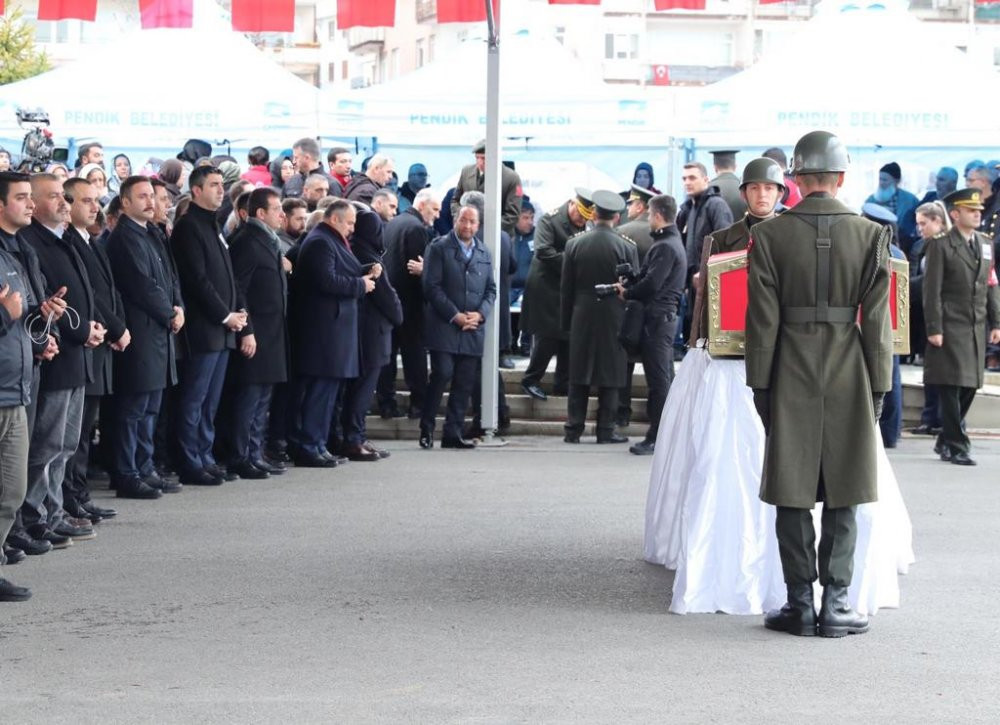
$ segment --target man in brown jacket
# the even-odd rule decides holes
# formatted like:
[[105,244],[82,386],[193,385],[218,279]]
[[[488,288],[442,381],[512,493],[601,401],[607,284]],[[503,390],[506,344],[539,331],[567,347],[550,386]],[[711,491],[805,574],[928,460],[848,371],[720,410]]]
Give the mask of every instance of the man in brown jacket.
[[990,238],[976,230],[980,224],[983,206],[981,193],[972,187],[950,193],[944,199],[954,226],[948,234],[927,246],[923,291],[925,324],[929,343],[925,352],[924,383],[939,386],[942,431],[938,437],[935,449],[942,459],[960,465],[976,465],[969,455],[970,442],[961,424],[984,380],[985,337],[982,332],[988,320],[990,343],[1000,342],[1000,298],[993,266],[993,246]]
[[[857,533],[855,506],[877,500],[877,426],[884,393],[891,389],[892,341],[889,314],[888,234],[882,227],[858,216],[835,198],[849,163],[846,148],[834,135],[819,130],[805,135],[795,147],[793,172],[805,199],[788,212],[754,226],[749,255],[746,372],[767,437],[760,498],[777,507],[776,531],[789,602],[765,617],[765,627],[794,634],[836,637],[868,631],[868,618],[853,611],[847,600]],[[823,501],[822,531],[817,562],[812,511],[817,501]],[[824,592],[818,619],[813,605],[813,583],[818,577]]]
[[[501,229],[513,237],[515,225],[519,217],[523,194],[521,180],[517,172],[503,164],[501,170]],[[475,163],[463,167],[456,185],[451,204],[452,217],[457,217],[460,207],[460,200],[465,191],[485,191],[486,143],[484,138],[473,147]]]

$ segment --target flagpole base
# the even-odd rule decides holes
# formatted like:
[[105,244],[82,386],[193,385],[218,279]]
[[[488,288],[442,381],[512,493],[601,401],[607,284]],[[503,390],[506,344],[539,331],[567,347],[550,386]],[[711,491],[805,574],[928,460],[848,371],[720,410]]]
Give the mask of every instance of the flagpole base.
[[492,431],[487,431],[485,436],[480,441],[477,446],[477,448],[499,448],[507,446],[509,442],[498,436]]

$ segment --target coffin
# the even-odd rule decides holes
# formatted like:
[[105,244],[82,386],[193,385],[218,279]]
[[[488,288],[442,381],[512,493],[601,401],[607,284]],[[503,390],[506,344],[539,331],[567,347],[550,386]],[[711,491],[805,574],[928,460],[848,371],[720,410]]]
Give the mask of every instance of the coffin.
[[[710,256],[708,261],[707,298],[709,327],[708,334],[708,351],[712,356],[723,357],[743,356],[745,352],[745,320],[747,305],[747,254],[744,250]],[[891,258],[890,263],[891,274],[889,301],[895,354],[906,355],[910,350],[909,317],[909,266],[906,260]]]

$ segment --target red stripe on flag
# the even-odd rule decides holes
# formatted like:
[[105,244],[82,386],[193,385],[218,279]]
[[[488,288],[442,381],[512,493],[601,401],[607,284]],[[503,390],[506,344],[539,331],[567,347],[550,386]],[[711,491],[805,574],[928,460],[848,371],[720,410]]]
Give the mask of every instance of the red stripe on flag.
[[553,5],[599,5],[602,0],[548,0],[548,4]]
[[706,0],[654,0],[654,10],[661,11],[673,9],[702,10],[706,9]]
[[[464,22],[486,22],[486,8],[484,0],[437,0],[437,19],[439,23]],[[494,17],[499,22],[499,0],[493,0]]]
[[51,21],[67,19],[76,19],[88,21],[94,21],[96,17],[97,5],[97,0],[39,0],[38,12],[37,16],[39,20]]
[[245,32],[289,32],[294,31],[295,0],[232,0],[232,26],[234,30]]
[[193,0],[139,0],[142,28],[147,29],[162,27],[167,28],[191,28],[193,24]]
[[339,28],[344,29],[360,26],[369,27],[390,27],[394,25],[395,15],[395,0],[337,0],[337,24]]

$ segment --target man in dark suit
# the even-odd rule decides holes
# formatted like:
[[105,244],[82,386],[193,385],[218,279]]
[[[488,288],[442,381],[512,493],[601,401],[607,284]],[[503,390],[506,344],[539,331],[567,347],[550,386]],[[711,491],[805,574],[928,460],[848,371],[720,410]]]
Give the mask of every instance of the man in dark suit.
[[473,205],[459,208],[453,231],[432,243],[427,251],[423,272],[423,288],[426,301],[425,320],[425,341],[431,357],[431,375],[421,417],[419,445],[424,449],[432,448],[436,413],[446,385],[451,381],[447,413],[441,443],[442,448],[469,449],[476,444],[461,437],[466,408],[474,385],[477,365],[483,354],[485,339],[485,322],[494,305],[496,293],[490,256],[484,245],[475,237],[479,227],[479,212]]
[[180,451],[180,481],[185,484],[216,485],[226,476],[226,471],[216,464],[212,452],[215,436],[214,421],[222,392],[230,350],[236,347],[236,334],[247,325],[247,314],[241,296],[237,290],[227,246],[216,222],[216,214],[225,196],[222,173],[213,167],[207,166],[194,169],[189,179],[192,201],[187,213],[178,221],[173,231],[170,244],[178,270],[182,295],[186,302],[186,322],[183,338],[185,343],[177,417],[177,435]]
[[338,199],[324,210],[324,218],[301,244],[295,271],[295,366],[299,378],[296,399],[301,401],[296,421],[289,437],[296,465],[308,467],[335,467],[339,461],[326,447],[338,393],[346,381],[359,375],[358,300],[373,291],[380,267],[366,274],[350,250],[349,239],[354,230],[357,212],[349,201]]
[[131,344],[121,352],[119,362],[114,367],[115,410],[113,479],[118,497],[150,499],[160,498],[160,490],[147,484],[143,479],[155,482],[153,460],[153,436],[164,388],[177,383],[175,359],[175,335],[184,326],[184,314],[179,287],[169,271],[169,260],[152,227],[155,213],[153,187],[145,176],[132,176],[123,181],[119,192],[123,213],[108,240],[107,252],[117,286],[124,304],[126,323],[132,335]]
[[115,516],[116,510],[96,506],[91,499],[87,478],[91,438],[99,416],[102,397],[113,393],[112,350],[121,351],[130,345],[131,337],[125,321],[122,302],[115,286],[109,261],[104,250],[93,243],[87,228],[93,224],[99,210],[99,196],[96,188],[85,179],[71,178],[63,184],[64,195],[70,206],[70,222],[64,234],[84,264],[92,287],[94,304],[107,330],[103,344],[92,349],[93,381],[86,387],[80,439],[76,450],[67,465],[63,482],[64,508],[74,517],[87,518],[94,522]]
[[64,315],[59,324],[60,354],[42,366],[40,386],[28,459],[28,489],[22,509],[22,519],[30,534],[36,538],[44,538],[47,532],[78,539],[94,538],[94,531],[89,521],[67,517],[63,509],[62,485],[65,469],[79,442],[86,385],[93,380],[91,349],[103,343],[105,330],[95,306],[89,279],[82,261],[65,235],[65,225],[69,220],[69,211],[59,179],[49,174],[35,174],[31,181],[35,209],[31,225],[18,232],[22,238],[37,254],[41,271],[51,288],[66,287],[66,304],[78,312],[79,317]]
[[424,188],[416,194],[413,205],[386,224],[383,233],[385,245],[385,266],[389,282],[396,291],[402,304],[404,323],[393,331],[391,354],[378,382],[378,404],[382,417],[388,418],[400,415],[396,403],[396,351],[401,354],[404,377],[410,394],[409,418],[419,418],[427,385],[427,355],[424,343],[424,299],[421,279],[425,251],[433,238],[433,225],[441,213],[441,201],[437,191]]
[[242,478],[259,479],[283,473],[284,466],[271,463],[264,459],[263,444],[273,385],[286,382],[288,373],[287,286],[277,232],[282,228],[284,219],[280,194],[272,188],[263,187],[250,192],[248,221],[231,239],[230,254],[238,291],[245,298],[249,315],[247,326],[237,334],[240,354],[233,358],[231,376],[236,386],[231,444],[236,459],[228,467]]
[[[343,438],[340,454],[353,461],[375,461],[388,456],[389,452],[378,449],[367,440],[365,418],[375,392],[380,373],[389,361],[393,328],[403,323],[403,312],[399,299],[386,274],[379,274],[375,279],[375,290],[359,301],[359,335],[360,341],[359,376],[348,383],[343,400],[342,422]],[[383,243],[383,221],[379,214],[359,203],[356,207],[357,218],[354,233],[351,238],[351,250],[363,269],[381,269],[381,261],[385,251]]]
[[[484,138],[473,147],[475,163],[463,167],[450,202],[452,217],[457,216],[463,194],[469,191],[485,192],[486,143]],[[520,211],[523,193],[520,176],[511,168],[503,164],[501,171],[501,228],[509,235],[513,235]]]

